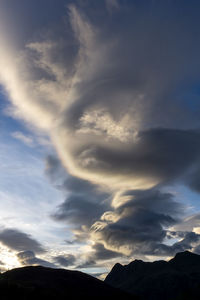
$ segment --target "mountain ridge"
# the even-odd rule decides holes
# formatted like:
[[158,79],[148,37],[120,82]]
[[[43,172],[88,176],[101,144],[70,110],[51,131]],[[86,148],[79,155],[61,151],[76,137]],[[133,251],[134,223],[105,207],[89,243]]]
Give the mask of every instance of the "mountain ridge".
[[124,266],[117,264],[115,265],[105,279],[105,282],[111,285],[111,286],[120,288],[120,289],[139,296],[141,299],[156,300],[180,300],[184,299],[190,300],[195,299],[200,299],[200,255],[188,251],[176,253],[175,257],[168,261],[160,260],[152,262],[144,262],[141,260],[135,260]]
[[51,300],[55,299],[62,300],[77,298],[98,299],[109,297],[109,299],[113,299],[117,297],[120,299],[130,300],[128,299],[136,300],[137,298],[129,295],[129,294],[113,287],[96,278],[82,272],[62,269],[56,269],[39,266],[25,266],[27,267],[18,268],[10,270],[4,273],[0,274],[0,299],[5,300],[15,299],[26,300],[45,299]]

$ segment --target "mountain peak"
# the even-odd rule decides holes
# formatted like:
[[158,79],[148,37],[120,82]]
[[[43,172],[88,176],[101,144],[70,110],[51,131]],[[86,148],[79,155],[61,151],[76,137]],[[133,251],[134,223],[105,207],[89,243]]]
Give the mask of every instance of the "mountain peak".
[[110,273],[114,273],[119,272],[123,269],[123,267],[120,263],[116,263],[113,267]]
[[168,262],[176,261],[180,261],[184,262],[188,261],[192,262],[191,261],[197,262],[195,261],[200,261],[200,257],[199,255],[189,251],[183,251],[185,252],[180,252],[176,254],[174,258],[173,258]]
[[200,267],[200,255],[193,253],[189,251],[183,251],[185,252],[180,252],[176,254],[174,258],[173,258],[167,263],[174,267],[172,268],[178,269],[184,271],[184,270],[189,269],[191,270],[197,267],[197,266]]
[[175,259],[181,257],[179,258],[186,257],[191,257],[198,256],[198,255],[187,250],[185,251],[176,253],[175,257],[173,258]]
[[113,268],[113,270],[117,270],[122,268],[123,267],[120,263],[116,263]]
[[122,273],[124,268],[120,263],[116,263],[113,267],[110,272],[107,276],[106,278],[109,282],[109,278],[113,278],[114,277],[115,279],[116,274],[118,278],[118,274],[121,274]]
[[191,252],[189,251],[182,251],[184,252],[180,252],[176,253],[175,257],[170,260],[169,262],[176,261],[182,261],[191,260],[198,259],[199,257],[199,255]]

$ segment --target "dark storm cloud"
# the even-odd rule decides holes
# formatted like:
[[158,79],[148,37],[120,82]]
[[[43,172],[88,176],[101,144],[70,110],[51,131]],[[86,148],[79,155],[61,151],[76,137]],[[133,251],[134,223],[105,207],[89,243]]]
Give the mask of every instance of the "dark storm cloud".
[[61,164],[61,163],[57,157],[52,155],[48,155],[46,158],[46,165],[45,172],[48,177],[53,181],[54,181],[61,176],[62,176],[62,180],[66,175],[66,173]]
[[78,265],[77,268],[78,269],[91,268],[96,267],[96,263],[92,258],[90,259],[91,258],[88,259],[84,262]]
[[53,218],[58,221],[66,221],[75,225],[90,225],[98,219],[105,210],[106,207],[103,204],[99,203],[95,203],[96,197],[94,199],[90,197],[83,195],[70,195],[58,208],[55,214],[52,215]]
[[41,253],[45,252],[45,250],[41,244],[36,240],[31,237],[30,235],[20,231],[16,229],[4,229],[0,231],[0,242],[9,248],[16,251],[23,251],[32,250],[36,253]]
[[93,259],[96,261],[101,260],[105,260],[115,258],[121,256],[119,255],[122,255],[117,252],[106,249],[105,248],[102,244],[97,243],[93,245],[92,248],[94,250]]
[[87,255],[87,259],[81,264],[77,266],[77,268],[81,268],[96,267],[101,265],[102,261],[106,260],[110,260],[116,258],[122,257],[122,254],[118,252],[112,251],[107,249],[100,243],[94,243],[96,244],[92,245],[92,252]]
[[121,253],[113,251],[107,249],[100,243],[95,243],[92,247],[93,252],[90,257],[90,261],[95,261],[93,262],[98,263],[99,261],[108,260],[122,256]]
[[26,266],[29,265],[40,265],[45,267],[56,268],[58,267],[54,264],[45,260],[41,259],[37,257],[36,257],[34,252],[30,250],[26,251],[23,251],[18,253],[17,256],[18,259],[21,264]]
[[[200,160],[200,132],[196,130],[187,130],[167,129],[162,128],[158,129],[153,129],[141,132],[138,134],[136,142],[129,146],[128,149],[122,149],[122,150],[103,147],[95,148],[91,145],[91,151],[88,151],[84,158],[85,159],[95,160],[100,163],[88,165],[88,169],[95,172],[95,167],[100,172],[105,173],[110,176],[123,175],[141,177],[148,177],[160,183],[167,183],[174,180],[179,179],[193,168],[194,169],[199,168]],[[188,178],[187,184],[192,185]],[[83,152],[78,155],[81,156]]]
[[62,166],[57,158],[53,156],[48,156],[47,159],[46,170],[46,174],[51,178],[53,182],[59,182],[58,187],[67,194],[66,199],[57,209],[56,212],[52,214],[53,218],[58,221],[66,221],[73,224],[77,226],[84,225],[89,226],[98,219],[109,206],[106,200],[109,196],[104,192],[97,191],[97,187],[88,181],[68,175]]
[[67,173],[66,169],[62,166],[61,162],[57,157],[52,155],[48,155],[46,158],[46,168],[45,172],[47,176],[51,179],[53,183],[58,183],[56,182],[60,180],[59,185],[55,185],[59,188],[68,193],[84,194],[89,196],[92,193],[98,193],[97,186],[93,184],[89,181],[81,179],[77,177],[71,176],[71,175]]
[[[109,205],[104,203],[105,195],[98,196],[95,186],[87,181],[66,175],[63,176],[62,189],[68,192],[68,196],[65,202],[61,204],[57,211],[53,216],[55,220],[71,222],[73,225],[80,226],[79,231],[75,233],[75,242],[87,241],[88,237],[88,233],[81,229],[81,225],[91,226],[94,222],[93,228],[97,235],[97,241],[92,247],[92,253],[87,255],[87,260],[77,267],[82,268],[93,267],[103,260],[107,260],[116,258],[124,254],[127,255],[173,255],[179,251],[190,250],[193,248],[193,243],[198,241],[198,235],[194,233],[179,231],[171,233],[171,237],[182,240],[169,246],[163,243],[168,236],[167,227],[174,225],[179,226],[179,221],[181,225],[181,218],[184,213],[184,208],[180,203],[176,202],[173,195],[169,193],[164,193],[155,189],[144,191],[136,190],[132,190],[122,193],[118,198],[117,202],[121,203],[117,208],[112,211],[117,220],[112,221],[106,220],[106,226],[96,231],[96,226],[95,222],[99,219],[105,221],[104,213],[110,209]],[[183,177],[184,169],[189,169],[188,160],[192,166],[192,161],[198,158],[196,150],[199,146],[199,131],[171,130],[157,129],[150,132],[141,133],[140,150],[136,150],[141,156],[145,155],[151,157],[151,169],[154,167],[159,176],[164,173],[166,183],[173,175],[176,179],[178,174]],[[51,158],[51,168],[49,171],[56,179],[56,174],[60,174],[60,164],[58,160]],[[123,168],[126,164],[119,159],[119,167]],[[144,158],[134,164],[145,163]],[[123,197],[130,199],[123,204]],[[162,148],[168,150],[163,153]],[[129,249],[124,251],[123,247]],[[156,149],[160,149],[157,154]],[[110,156],[112,160],[116,158]],[[143,170],[147,169],[146,165]],[[173,153],[177,152],[177,156]],[[169,153],[167,157],[165,153]]]
[[[81,193],[90,195],[92,193],[97,193],[96,188],[97,187],[88,181],[84,180],[72,176],[68,176],[68,177],[63,184],[63,188],[67,189],[65,190],[74,193],[74,192],[78,193],[82,194]],[[103,199],[103,196],[102,197]]]
[[145,191],[129,191],[120,196],[129,196],[130,200],[115,210],[114,214],[117,221],[111,222],[100,221],[93,225],[92,230],[94,231],[94,235],[103,243],[104,243],[106,248],[118,251],[130,255],[134,253],[146,254],[152,252],[152,248],[161,243],[166,237],[166,228],[177,223],[184,210],[182,205],[174,200],[173,195],[169,193],[162,193],[157,190],[149,190]]
[[185,251],[186,250],[191,250],[198,253],[199,249],[200,235],[194,232],[175,232],[174,235],[175,237],[180,239],[181,237],[181,240],[171,245],[161,244],[152,244],[147,253],[145,254],[149,254],[163,256],[174,256],[176,253]]
[[200,193],[200,164],[198,163],[197,167],[194,166],[193,168],[186,178],[185,183],[186,181],[186,183],[190,188],[198,193]]
[[54,257],[54,260],[55,262],[63,267],[67,267],[73,265],[75,263],[76,259],[74,255],[70,254],[66,255],[61,255]]
[[[194,246],[198,244],[200,240],[200,234],[198,234],[194,232],[185,232],[183,235],[183,236],[182,240],[174,244],[171,248],[175,250],[175,252],[179,252],[187,250],[190,250],[195,247]],[[180,233],[176,234],[179,235],[179,234]]]

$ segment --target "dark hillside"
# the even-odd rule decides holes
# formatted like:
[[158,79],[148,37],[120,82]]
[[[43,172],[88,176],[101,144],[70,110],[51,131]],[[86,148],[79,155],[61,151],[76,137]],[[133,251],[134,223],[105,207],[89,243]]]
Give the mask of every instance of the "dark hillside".
[[137,299],[121,291],[120,291],[93,277],[84,273],[77,271],[72,271],[60,269],[54,269],[37,266],[32,266],[28,267],[20,268],[8,271],[0,275],[0,299],[5,300],[15,299],[24,300],[57,299],[55,300],[70,299],[102,299],[106,298],[113,299],[117,297],[117,299]]
[[195,254],[187,251],[176,254],[174,258],[167,262],[166,261],[144,262],[140,260],[136,260],[127,265],[123,266],[119,264],[116,264],[106,278],[104,281],[114,287],[116,287],[133,294],[140,296],[142,300],[183,300],[200,300],[200,255]]

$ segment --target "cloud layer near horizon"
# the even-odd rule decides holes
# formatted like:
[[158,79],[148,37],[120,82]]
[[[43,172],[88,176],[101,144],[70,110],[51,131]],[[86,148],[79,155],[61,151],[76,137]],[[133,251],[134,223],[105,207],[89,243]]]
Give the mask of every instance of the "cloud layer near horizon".
[[[61,188],[66,191],[66,198],[53,215],[54,220],[71,223],[77,241],[92,241],[90,254],[86,262],[91,262],[102,258],[117,257],[119,253],[126,256],[137,254],[170,255],[178,249],[194,249],[199,240],[198,233],[193,232],[192,236],[183,230],[170,235],[167,228],[179,223],[185,209],[174,198],[172,194],[161,192],[163,187],[171,184],[182,183],[195,191],[199,192],[200,148],[200,113],[196,95],[193,91],[200,74],[200,64],[199,60],[200,44],[199,34],[200,29],[199,18],[194,6],[191,11],[185,3],[181,7],[163,2],[163,6],[121,4],[116,1],[106,1],[107,6],[100,8],[96,14],[87,7],[79,9],[74,5],[68,5],[66,32],[59,36],[52,34],[30,40],[19,49],[4,33],[1,37],[0,62],[0,78],[12,104],[8,110],[11,115],[22,119],[44,134],[49,135],[63,165],[69,174]],[[177,240],[173,247],[162,243],[173,235]],[[48,171],[59,168],[54,161],[49,160]],[[102,15],[106,19],[102,25]]]

